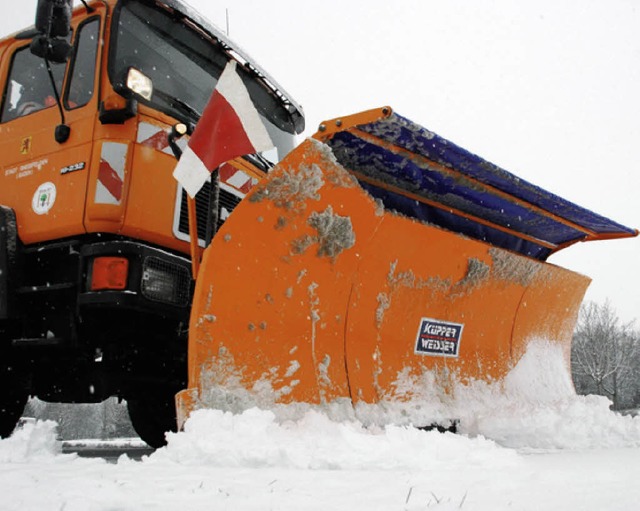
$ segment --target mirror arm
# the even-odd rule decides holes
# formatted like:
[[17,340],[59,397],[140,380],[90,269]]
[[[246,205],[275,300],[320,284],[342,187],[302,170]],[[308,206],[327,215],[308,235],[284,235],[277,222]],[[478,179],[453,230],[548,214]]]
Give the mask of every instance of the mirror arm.
[[84,6],[88,15],[94,12],[95,10],[94,8],[89,6],[86,1],[87,0],[80,0],[81,2]]
[[66,123],[63,107],[62,107],[60,95],[57,88],[49,60],[45,57],[45,62],[48,73],[61,119],[61,124],[55,128],[55,138],[58,143],[61,144],[67,141],[70,135],[70,127]]

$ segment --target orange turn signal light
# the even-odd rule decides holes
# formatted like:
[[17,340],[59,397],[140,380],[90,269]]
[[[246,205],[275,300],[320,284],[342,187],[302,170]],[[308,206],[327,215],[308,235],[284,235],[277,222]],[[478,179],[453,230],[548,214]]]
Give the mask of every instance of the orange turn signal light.
[[122,290],[126,288],[129,262],[128,259],[121,257],[108,257],[98,257],[94,259],[90,288],[92,291],[108,289],[117,290]]

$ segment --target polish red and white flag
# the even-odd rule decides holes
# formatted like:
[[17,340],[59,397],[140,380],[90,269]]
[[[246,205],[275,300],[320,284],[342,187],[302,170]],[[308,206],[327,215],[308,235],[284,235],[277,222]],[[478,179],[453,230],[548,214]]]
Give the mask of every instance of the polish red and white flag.
[[243,155],[257,153],[271,149],[274,145],[250,97],[247,89],[236,70],[236,61],[231,61],[227,64],[205,109],[173,173],[174,177],[193,198],[209,178],[211,173],[223,163]]

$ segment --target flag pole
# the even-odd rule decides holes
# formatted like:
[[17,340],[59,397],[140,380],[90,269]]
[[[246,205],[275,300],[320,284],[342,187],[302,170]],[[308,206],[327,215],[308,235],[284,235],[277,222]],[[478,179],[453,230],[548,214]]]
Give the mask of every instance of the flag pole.
[[191,198],[187,193],[188,216],[189,224],[190,247],[192,267],[192,275],[194,280],[196,280],[199,270],[201,259],[201,250],[198,243],[197,221],[196,206],[195,198]]
[[[185,150],[187,158],[181,156],[173,173],[174,178],[195,195],[209,179],[216,179],[211,173],[223,163],[244,155],[258,153],[271,149],[275,145],[258,111],[253,103],[249,92],[237,70],[237,61],[231,59],[227,63],[215,86],[214,90],[193,131]],[[195,279],[198,273],[202,253],[198,244],[196,213],[195,202],[188,200],[190,242],[192,261],[192,271]],[[234,127],[229,136],[234,139],[234,144],[226,144],[217,134],[221,126]],[[212,234],[218,225],[212,225]]]
[[[189,227],[190,247],[190,251],[192,266],[192,276],[195,281],[199,270],[201,259],[201,251],[198,243],[197,220],[196,204],[195,200],[186,192],[187,198],[188,220]],[[177,161],[179,161],[182,155],[182,150],[175,141],[187,133],[188,127],[182,123],[178,123],[172,127],[172,129],[168,136],[169,145]]]
[[219,220],[219,169],[214,169],[211,174],[211,179],[209,183],[209,200],[207,216],[207,221],[205,241],[205,247],[208,247],[211,243],[217,231]]

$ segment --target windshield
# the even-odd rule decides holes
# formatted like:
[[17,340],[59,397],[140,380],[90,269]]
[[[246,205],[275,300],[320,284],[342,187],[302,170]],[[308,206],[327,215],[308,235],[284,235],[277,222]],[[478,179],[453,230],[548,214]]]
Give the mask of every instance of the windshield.
[[[204,108],[230,56],[220,42],[199,29],[179,12],[150,0],[122,0],[115,11],[109,67],[112,84],[122,78],[130,67],[135,67],[152,79],[155,93],[150,101],[139,100],[179,120],[196,122]],[[267,128],[277,145],[278,155],[269,155],[272,161],[282,158],[293,146],[296,127],[289,108],[277,94],[263,83],[260,78],[242,66],[238,66],[238,71],[246,86],[256,107],[267,123]]]

